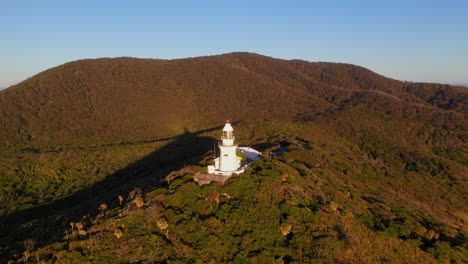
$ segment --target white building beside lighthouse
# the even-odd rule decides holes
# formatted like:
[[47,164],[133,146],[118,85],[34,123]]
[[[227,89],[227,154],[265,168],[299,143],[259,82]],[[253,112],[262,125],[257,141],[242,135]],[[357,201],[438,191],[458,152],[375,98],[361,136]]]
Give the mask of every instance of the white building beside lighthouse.
[[238,146],[234,142],[235,138],[233,132],[234,130],[228,119],[222,131],[221,142],[219,145],[220,155],[214,161],[214,166],[212,165],[208,166],[208,173],[229,176],[234,173],[238,174],[244,172],[244,168],[241,167],[241,157],[237,156],[236,151]]

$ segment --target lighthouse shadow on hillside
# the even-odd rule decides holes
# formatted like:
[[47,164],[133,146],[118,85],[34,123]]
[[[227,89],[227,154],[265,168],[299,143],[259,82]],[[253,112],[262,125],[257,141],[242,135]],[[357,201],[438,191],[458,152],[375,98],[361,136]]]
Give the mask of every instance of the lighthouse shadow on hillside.
[[[134,189],[150,190],[164,185],[164,177],[172,171],[178,170],[186,166],[197,164],[203,159],[203,155],[213,148],[213,143],[218,141],[211,137],[201,136],[201,134],[222,129],[221,126],[192,133],[187,131],[174,137],[163,139],[169,143],[139,160],[108,176],[103,180],[91,186],[68,197],[56,200],[51,203],[20,211],[14,212],[8,215],[0,217],[0,262],[5,262],[17,256],[21,256],[25,250],[23,241],[30,239],[34,240],[37,247],[42,247],[62,238],[65,231],[70,228],[69,222],[82,221],[84,215],[88,219],[93,219],[100,211],[99,206],[104,203],[113,206],[118,206],[117,199],[118,195],[127,196]],[[146,144],[153,141],[145,141]]]

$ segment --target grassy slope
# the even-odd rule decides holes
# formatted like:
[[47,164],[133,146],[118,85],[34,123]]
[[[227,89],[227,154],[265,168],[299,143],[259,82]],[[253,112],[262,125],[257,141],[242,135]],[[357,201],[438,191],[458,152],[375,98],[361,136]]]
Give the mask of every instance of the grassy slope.
[[[418,172],[405,167],[406,158],[392,155],[389,147],[387,154],[370,154],[366,146],[354,143],[352,138],[339,136],[328,128],[337,121],[323,120],[319,122],[285,126],[275,123],[259,123],[238,126],[239,140],[270,151],[286,144],[289,151],[279,157],[258,162],[247,173],[231,179],[226,186],[213,185],[198,187],[191,177],[211,160],[209,156],[200,162],[171,173],[167,178],[167,187],[148,189],[133,197],[127,192],[123,206],[118,203],[115,192],[111,200],[100,200],[95,206],[106,201],[109,208],[103,213],[95,209],[93,217],[76,217],[67,221],[81,222],[84,226],[81,237],[76,228],[64,227],[60,238],[33,252],[32,258],[79,262],[88,259],[106,263],[116,258],[121,262],[134,262],[167,261],[174,263],[202,261],[223,262],[259,262],[315,260],[321,263],[339,262],[352,263],[430,263],[455,261],[461,264],[466,250],[466,229],[462,206],[466,200],[463,183],[449,177],[467,172],[461,164],[439,162],[450,167],[434,176],[432,165],[427,162],[438,157],[432,153],[418,158]],[[416,149],[409,147],[398,150],[403,153],[415,153]],[[280,231],[289,227],[292,233],[283,236]],[[168,228],[161,230],[157,223],[168,223]],[[139,194],[143,202],[143,207],[136,207]],[[393,140],[385,140],[381,143],[387,145]],[[120,232],[122,237],[115,236]]]
[[[460,260],[466,246],[466,123],[466,90],[432,84],[401,83],[352,65],[278,60],[253,54],[240,54],[167,61],[123,58],[78,61],[54,68],[0,93],[1,142],[9,147],[2,147],[0,177],[2,221],[6,221],[1,230],[0,249],[2,259],[18,258],[31,253],[41,259],[76,258],[96,258],[102,262],[106,256],[118,255],[122,262],[155,259],[176,261],[203,259],[217,261],[237,258],[271,262],[271,258],[299,260],[301,255],[307,259],[315,258],[322,261],[367,262],[392,262],[419,262]],[[230,187],[242,188],[242,184],[250,184],[255,191],[269,183],[276,187],[263,191],[270,198],[258,201],[254,194],[238,192],[239,200],[224,200],[228,208],[244,208],[227,212],[234,214],[271,208],[272,217],[268,219],[253,219],[245,225],[256,230],[256,222],[263,221],[275,230],[287,220],[275,215],[284,203],[287,210],[296,213],[303,208],[283,195],[293,195],[313,211],[299,220],[295,214],[289,221],[304,221],[293,230],[304,235],[293,235],[286,240],[274,232],[254,234],[246,230],[224,246],[239,247],[239,239],[255,246],[234,252],[199,252],[208,240],[194,238],[188,243],[166,235],[154,226],[154,220],[162,216],[183,235],[192,232],[194,223],[201,225],[212,224],[205,232],[221,232],[217,239],[232,237],[230,229],[217,229],[216,221],[223,221],[221,205],[192,204],[193,195],[228,191]],[[261,165],[246,178],[235,179],[228,186],[200,188],[194,186],[190,178],[200,160],[219,133],[206,131],[196,135],[182,134],[185,129],[197,131],[219,125],[225,117],[245,121],[235,127],[242,144],[276,147],[279,142],[289,142],[291,150],[278,159]],[[151,207],[134,208],[128,194],[135,188],[142,188]],[[161,177],[190,164],[194,166],[170,175],[181,175],[167,187],[157,189]],[[70,221],[85,223],[87,234],[81,238],[71,235]],[[125,244],[112,234],[116,228],[123,229]],[[96,209],[105,202],[110,208],[105,216]],[[167,256],[163,254],[186,249],[188,255]],[[129,202],[121,208],[115,199],[120,194]],[[148,255],[147,251],[155,246],[161,249],[161,255]],[[273,244],[283,248],[279,255],[270,254]],[[27,238],[34,242],[34,248],[24,252]],[[283,173],[296,175],[281,183]],[[173,205],[171,199],[181,199],[184,204]],[[261,238],[268,233],[274,236],[265,242]],[[311,238],[315,239],[306,245],[297,244]],[[208,211],[200,212],[197,206],[206,207]],[[197,151],[187,153],[185,146]],[[206,233],[194,232],[204,238]],[[376,247],[370,252],[370,243]]]

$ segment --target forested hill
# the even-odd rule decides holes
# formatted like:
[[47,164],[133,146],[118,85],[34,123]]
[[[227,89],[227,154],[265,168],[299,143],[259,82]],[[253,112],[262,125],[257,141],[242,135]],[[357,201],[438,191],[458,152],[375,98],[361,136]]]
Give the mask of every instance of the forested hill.
[[[437,84],[401,82],[387,78],[362,67],[346,64],[277,59],[249,53],[233,53],[216,56],[171,60],[111,58],[75,61],[53,68],[0,92],[0,262],[63,263],[414,263],[466,263],[468,223],[467,88]],[[223,186],[216,184],[198,186],[192,179],[196,173],[206,173],[206,166],[213,163],[213,148],[220,137],[220,130],[226,119],[232,119],[237,143],[263,151],[264,156],[242,174],[232,177]]]
[[421,83],[405,83],[384,77],[364,68],[347,64],[282,60],[249,53],[232,53],[223,55],[173,60],[122,58],[109,58],[75,61],[47,70],[0,93],[0,144],[5,145],[40,143],[74,143],[130,140],[171,136],[182,132],[186,129],[197,130],[217,125],[227,117],[236,120],[250,121],[263,120],[297,121],[312,120],[318,115],[356,108],[364,108],[397,118],[424,120],[452,127],[465,126],[464,118],[468,111],[465,103],[468,99],[468,89],[445,85]]

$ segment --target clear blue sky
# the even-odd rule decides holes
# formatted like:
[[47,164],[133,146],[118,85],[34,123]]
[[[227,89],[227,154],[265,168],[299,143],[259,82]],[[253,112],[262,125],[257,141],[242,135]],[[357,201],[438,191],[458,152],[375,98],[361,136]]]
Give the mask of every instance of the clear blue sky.
[[363,66],[383,75],[400,80],[452,83],[468,83],[468,0],[414,1],[381,0],[361,1],[253,1],[205,1],[201,0],[185,1],[156,1],[40,0],[1,0],[0,5],[0,88],[8,87],[49,68],[74,60],[89,58],[129,56],[133,57],[166,59],[212,55],[238,51],[253,52],[278,58],[317,61],[346,62]]

